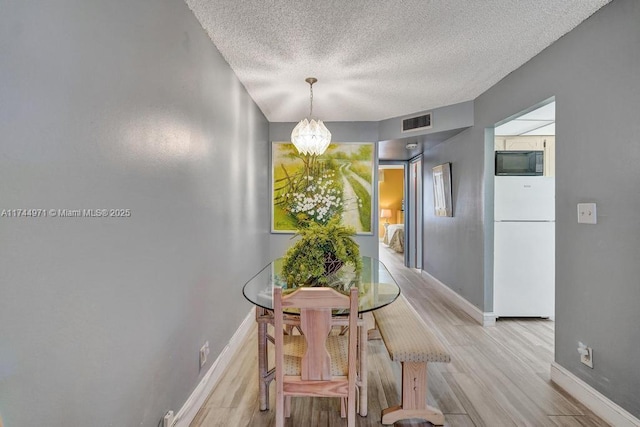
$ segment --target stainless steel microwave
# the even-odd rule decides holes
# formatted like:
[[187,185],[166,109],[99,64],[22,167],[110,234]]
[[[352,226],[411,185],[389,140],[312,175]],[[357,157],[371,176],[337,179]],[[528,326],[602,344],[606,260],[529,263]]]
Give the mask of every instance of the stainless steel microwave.
[[496,151],[495,156],[495,175],[500,176],[534,176],[543,175],[544,169],[544,151]]

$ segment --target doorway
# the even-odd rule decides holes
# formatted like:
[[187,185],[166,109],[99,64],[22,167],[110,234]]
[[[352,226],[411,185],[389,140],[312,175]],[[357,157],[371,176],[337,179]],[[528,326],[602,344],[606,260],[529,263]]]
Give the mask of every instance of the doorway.
[[494,151],[495,165],[493,181],[493,311],[497,317],[532,317],[553,318],[555,309],[555,103],[553,97],[522,113],[496,124],[494,131]]
[[404,258],[405,252],[405,219],[406,177],[406,162],[401,162],[380,162],[378,173],[378,215],[380,219],[379,224],[378,233],[380,244],[380,250],[388,251]]
[[379,165],[378,214],[380,220],[379,233],[381,250],[387,250],[402,255],[406,267],[417,269],[422,269],[423,261],[423,212],[422,208],[423,190],[422,165],[422,155],[419,155],[408,161],[381,161]]

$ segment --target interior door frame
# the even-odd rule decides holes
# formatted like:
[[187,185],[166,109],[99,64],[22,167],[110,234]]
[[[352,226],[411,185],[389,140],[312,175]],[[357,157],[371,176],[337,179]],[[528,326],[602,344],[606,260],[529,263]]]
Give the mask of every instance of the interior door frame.
[[423,264],[423,155],[419,154],[408,161],[405,178],[406,191],[405,212],[405,265],[410,268],[422,270]]
[[[382,166],[389,165],[399,165],[403,166],[403,197],[405,201],[404,219],[405,231],[407,228],[407,217],[408,213],[406,204],[408,192],[408,161],[398,160],[380,160],[379,162],[378,169]],[[406,242],[405,240],[404,263],[406,267],[407,264],[407,259]],[[379,202],[380,199],[378,194],[378,213],[380,209]],[[379,192],[379,187],[377,191]],[[405,237],[406,239],[406,232]]]

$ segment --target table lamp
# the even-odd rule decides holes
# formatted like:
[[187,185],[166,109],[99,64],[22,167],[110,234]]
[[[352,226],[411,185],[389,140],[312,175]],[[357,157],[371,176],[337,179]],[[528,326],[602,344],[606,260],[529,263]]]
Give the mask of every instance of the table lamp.
[[385,229],[387,228],[389,224],[388,219],[392,217],[392,214],[391,209],[381,209],[380,213],[380,217],[385,219],[385,224],[384,222]]

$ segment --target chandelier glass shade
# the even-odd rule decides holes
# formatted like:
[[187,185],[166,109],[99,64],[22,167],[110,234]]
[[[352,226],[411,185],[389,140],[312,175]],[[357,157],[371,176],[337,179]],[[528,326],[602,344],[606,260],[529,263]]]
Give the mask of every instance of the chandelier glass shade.
[[331,140],[331,134],[321,120],[309,120],[305,118],[296,125],[292,132],[291,137],[293,144],[302,155],[319,155],[325,152]]
[[296,125],[291,134],[291,140],[294,145],[300,154],[307,155],[320,155],[324,153],[331,141],[331,134],[322,121],[310,118],[313,112],[313,84],[318,80],[312,77],[305,80],[310,86],[310,112],[309,117],[302,120]]

